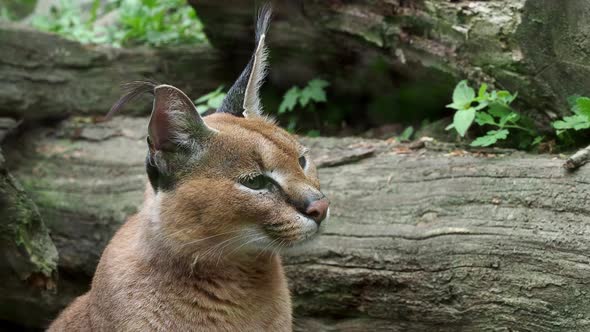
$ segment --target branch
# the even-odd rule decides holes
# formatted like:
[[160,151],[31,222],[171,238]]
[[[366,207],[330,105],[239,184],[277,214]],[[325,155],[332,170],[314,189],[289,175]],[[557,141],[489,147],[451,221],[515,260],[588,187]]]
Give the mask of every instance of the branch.
[[583,165],[587,163],[590,158],[590,146],[580,150],[566,160],[563,166],[565,168],[571,171],[575,170]]

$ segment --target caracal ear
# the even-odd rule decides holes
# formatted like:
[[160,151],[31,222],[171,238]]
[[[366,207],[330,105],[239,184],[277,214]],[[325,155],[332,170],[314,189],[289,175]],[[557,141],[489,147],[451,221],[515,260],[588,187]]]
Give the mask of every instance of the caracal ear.
[[256,27],[255,50],[248,64],[239,77],[230,89],[217,112],[229,113],[236,116],[253,117],[262,115],[262,106],[259,95],[259,91],[266,75],[268,53],[265,41],[267,32],[271,17],[272,12],[270,4],[265,4],[259,12]]
[[154,88],[154,99],[152,112],[148,127],[148,135],[151,146],[149,150],[156,151],[175,151],[181,148],[188,148],[193,149],[199,147],[199,143],[216,133],[216,130],[208,127],[196,109],[189,97],[177,88],[169,85],[159,85]]
[[146,168],[149,180],[155,191],[173,189],[181,170],[198,161],[204,153],[209,139],[218,132],[207,125],[197,111],[191,100],[180,90],[172,86],[148,81],[137,81],[126,84],[127,93],[114,104],[107,116],[109,118],[116,113],[127,103],[145,93],[154,94],[153,107],[148,127],[148,136],[147,140],[149,148],[146,159]]

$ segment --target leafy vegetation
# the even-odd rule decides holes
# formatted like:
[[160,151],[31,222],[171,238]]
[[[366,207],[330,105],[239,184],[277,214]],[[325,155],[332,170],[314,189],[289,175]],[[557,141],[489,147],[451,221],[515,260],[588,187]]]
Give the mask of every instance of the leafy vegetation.
[[[291,88],[285,93],[279,106],[275,111],[268,109],[269,113],[273,113],[281,115],[288,115],[288,130],[293,131],[297,125],[301,115],[295,111],[299,110],[313,113],[317,121],[319,121],[318,113],[316,108],[318,103],[327,103],[327,98],[325,88],[330,84],[320,79],[315,79],[308,82],[308,83],[303,89],[296,86]],[[209,111],[218,109],[226,95],[224,91],[224,87],[221,86],[216,89],[200,97],[194,101],[198,112],[201,114],[205,114]],[[316,129],[306,131],[306,136],[319,136],[320,131]],[[413,128],[408,128],[412,131],[405,133],[410,136],[413,132]],[[316,128],[320,128],[319,124]]]
[[298,103],[302,109],[306,109],[313,110],[314,104],[327,101],[325,89],[330,84],[323,80],[317,78],[308,82],[307,86],[302,89],[296,86],[293,87],[286,92],[278,111],[279,114],[293,111]]
[[[143,44],[153,46],[202,43],[206,41],[203,26],[193,9],[183,0],[170,0],[166,1],[148,0],[109,0],[103,5],[101,0],[94,0],[88,15],[82,10],[79,3],[73,1],[61,0],[59,6],[52,8],[49,16],[37,16],[33,18],[32,25],[41,30],[57,33],[67,38],[86,43],[106,43],[115,46],[127,46]],[[98,18],[109,14],[118,15],[116,24],[105,27],[95,24]]]
[[590,98],[582,96],[576,95],[567,99],[571,107],[572,115],[564,117],[560,120],[553,122],[553,127],[556,131],[556,133],[562,147],[572,147],[578,145],[579,141],[587,142],[587,133],[586,129],[590,129]]
[[150,0],[122,0],[120,8],[120,23],[121,27],[114,35],[114,40],[122,44],[145,44],[154,46],[158,46],[174,44],[191,44],[202,43],[206,41],[206,37],[203,31],[203,25],[192,8],[188,6],[185,0],[170,0],[166,1]]
[[84,16],[80,7],[71,1],[61,0],[59,6],[51,8],[49,16],[37,16],[33,17],[32,24],[36,29],[56,33],[70,39],[79,41],[82,43],[102,43],[107,42],[106,33],[101,33],[100,29],[93,28],[94,23],[97,17],[97,12],[101,2],[96,0],[92,3],[92,8],[87,19],[83,19]]
[[572,96],[569,100],[571,107],[573,115],[565,117],[561,120],[555,121],[552,126],[555,128],[558,135],[560,135],[568,131],[572,130],[577,131],[590,128],[590,98],[586,97],[578,96]]
[[[304,88],[301,88],[294,86],[287,91],[284,95],[281,103],[278,109],[278,114],[292,113],[297,109],[307,112],[315,113],[317,128],[321,128],[321,123],[319,123],[319,119],[316,108],[318,103],[326,103],[327,99],[325,90],[330,84],[326,81],[317,78],[308,82]],[[294,113],[289,119],[288,130],[293,131],[297,123],[297,117]],[[312,131],[307,134],[313,136],[319,135],[319,131]]]
[[200,97],[194,101],[197,110],[200,114],[204,114],[206,112],[210,110],[217,110],[221,105],[226,94],[223,90],[223,86],[220,86],[215,90],[204,95]]
[[[117,46],[147,45],[156,46],[203,43],[206,39],[201,22],[192,8],[183,0],[94,0],[83,9],[78,1],[60,0],[59,6],[52,8],[48,16],[33,17],[32,24],[39,29],[56,33],[83,43],[105,43]],[[406,99],[414,100],[423,95],[423,85],[416,89],[406,89],[402,96],[384,95],[371,96],[368,104],[350,105],[349,101],[335,100],[328,104],[326,90],[330,83],[317,78],[310,81],[303,87],[293,86],[280,98],[280,91],[274,91],[275,97],[269,97],[276,103],[272,107],[291,132],[297,127],[317,129],[306,132],[310,135],[318,135],[320,130],[335,132],[349,125],[354,125],[361,111],[370,113],[374,125],[386,122],[416,124],[421,118],[398,118],[402,115],[416,112],[397,112],[395,110],[413,108],[401,102]],[[485,83],[476,91],[465,81],[460,81],[454,89],[452,103],[446,106],[454,110],[453,123],[446,130],[453,130],[461,137],[471,137],[470,145],[476,147],[486,147],[500,144],[525,148],[537,145],[543,140],[530,120],[515,110],[512,105],[518,95],[504,90],[489,90]],[[590,97],[574,96],[570,100],[573,114],[553,123],[557,136],[564,142],[573,142],[572,136],[583,130],[590,129]],[[222,86],[194,101],[200,114],[219,107],[225,95]],[[3,20],[16,19],[12,9],[0,5],[0,16]],[[398,136],[398,140],[409,140],[414,133],[414,128],[409,126]],[[104,16],[112,14],[114,24],[97,24]],[[439,98],[436,105],[440,105]]]
[[521,141],[521,147],[529,147],[537,144],[541,142],[543,138],[538,135],[531,122],[516,111],[511,106],[512,102],[517,98],[517,94],[512,94],[508,91],[503,90],[499,91],[494,90],[489,93],[487,84],[482,84],[477,94],[474,89],[470,87],[466,81],[461,81],[456,87],[453,94],[453,102],[446,107],[456,110],[452,124],[446,128],[449,130],[454,129],[461,137],[465,137],[467,132],[474,123],[482,127],[493,128],[471,142],[471,146],[478,147],[486,147],[496,144],[500,141],[506,140],[517,131],[520,136],[524,135],[525,139]]
[[414,133],[414,129],[413,126],[410,126],[406,128],[404,130],[397,138],[399,141],[410,141]]

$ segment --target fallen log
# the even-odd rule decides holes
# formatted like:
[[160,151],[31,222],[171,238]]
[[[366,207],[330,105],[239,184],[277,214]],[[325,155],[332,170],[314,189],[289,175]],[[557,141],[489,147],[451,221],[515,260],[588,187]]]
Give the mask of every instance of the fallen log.
[[[8,116],[20,119],[64,118],[70,115],[96,115],[103,116],[121,95],[120,84],[139,79],[152,79],[173,84],[193,96],[198,96],[214,89],[225,80],[235,79],[227,75],[218,53],[208,45],[191,45],[166,49],[133,48],[125,49],[102,46],[82,45],[78,42],[67,40],[57,35],[34,30],[25,26],[0,22],[0,102],[0,116]],[[149,114],[151,108],[138,102],[138,105],[131,105],[125,110],[129,114]]]
[[[320,173],[323,189],[332,201],[332,216],[318,240],[289,254],[285,263],[293,293],[297,330],[302,331],[484,331],[584,331],[590,329],[590,209],[586,203],[590,193],[590,168],[583,167],[573,174],[560,167],[563,161],[553,156],[518,153],[473,153],[462,151],[413,150],[396,147],[386,142],[348,138],[305,139],[316,160],[332,160]],[[94,124],[83,121],[66,121],[57,128],[39,128],[24,134],[5,148],[11,172],[24,186],[35,203],[49,228],[60,255],[57,293],[43,300],[47,307],[43,312],[27,312],[28,318],[15,323],[31,326],[42,326],[73,297],[86,289],[102,250],[115,230],[141,201],[145,182],[143,165],[146,119],[121,117],[107,123]],[[8,303],[5,294],[0,293],[0,307]],[[42,299],[24,294],[22,302]],[[359,158],[351,158],[351,151],[358,151]],[[1,320],[11,320],[14,316],[2,315]]]
[[[421,94],[429,99],[445,98],[454,84],[465,78],[491,83],[497,87],[519,92],[522,109],[550,130],[549,119],[569,112],[568,97],[575,94],[589,94],[590,78],[586,50],[588,26],[584,14],[590,10],[590,2],[582,0],[561,1],[539,0],[446,1],[438,0],[412,1],[403,0],[351,1],[329,1],[304,0],[300,1],[276,1],[276,15],[268,37],[273,59],[271,78],[275,84],[286,81],[286,86],[308,80],[318,75],[324,75],[342,91],[358,90],[373,93],[391,92],[391,76],[400,85],[416,84]],[[189,0],[203,21],[208,38],[214,46],[233,59],[246,58],[251,46],[254,11],[251,0],[232,1],[232,6],[213,0]],[[234,61],[236,73],[241,66]]]
[[50,237],[48,229],[44,223],[36,206],[17,181],[6,169],[2,151],[0,150],[0,217],[2,221],[0,225],[0,292],[2,299],[0,307],[0,317],[9,317],[18,322],[27,320],[29,312],[36,311],[40,315],[49,315],[45,299],[55,297],[58,255],[57,250]]

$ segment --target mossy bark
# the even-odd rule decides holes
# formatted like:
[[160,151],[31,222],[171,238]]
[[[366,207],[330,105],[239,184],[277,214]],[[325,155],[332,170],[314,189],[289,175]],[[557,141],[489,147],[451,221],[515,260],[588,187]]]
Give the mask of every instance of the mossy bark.
[[[297,331],[506,331],[587,331],[590,327],[590,262],[588,258],[590,221],[586,198],[590,193],[590,168],[584,167],[575,173],[566,173],[559,158],[519,153],[491,155],[465,153],[440,147],[409,151],[386,142],[344,138],[304,139],[321,165],[340,165],[320,168],[323,189],[332,202],[331,217],[318,240],[287,255],[284,261],[293,294]],[[116,118],[113,122],[97,124],[74,121],[65,122],[58,128],[40,128],[23,136],[19,143],[6,146],[12,172],[27,190],[46,221],[60,254],[58,292],[50,297],[20,297],[20,303],[38,301],[46,306],[46,310],[28,314],[30,321],[45,322],[68,301],[86,289],[103,248],[119,225],[140,205],[145,184],[144,166],[146,118]],[[350,151],[374,151],[352,159]],[[4,293],[0,293],[0,304],[8,303]],[[334,163],[340,157],[348,162]]]
[[[121,84],[135,80],[150,79],[177,86],[191,96],[197,96],[214,89],[220,85],[225,72],[217,52],[207,45],[182,46],[171,49],[151,49],[145,48],[119,49],[106,46],[82,45],[53,34],[41,32],[20,25],[0,23],[0,95],[0,116],[29,119],[62,118],[72,115],[105,115],[116,100],[122,95]],[[126,114],[148,114],[151,110],[150,103],[131,103],[125,110]]]
[[27,195],[15,178],[8,173],[5,167],[2,153],[0,149],[0,216],[1,221],[0,226],[0,291],[3,299],[0,305],[0,319],[9,317],[27,325],[27,317],[33,309],[38,310],[42,313],[49,314],[42,301],[38,301],[37,297],[41,298],[55,296],[56,286],[58,255],[57,250],[50,237],[48,228],[44,224],[35,204]]
[[[536,119],[542,130],[551,130],[549,123],[554,117],[570,113],[566,98],[575,94],[590,94],[590,69],[587,65],[590,24],[590,2],[582,0],[561,1],[547,0],[502,0],[480,1],[416,0],[336,1],[302,0],[276,3],[276,15],[268,38],[273,62],[270,78],[277,84],[289,85],[303,82],[315,76],[323,76],[334,82],[338,90],[377,94],[389,91],[393,80],[396,87],[419,84],[423,103],[431,102],[433,98],[443,105],[455,83],[465,78],[480,82],[484,81],[495,87],[516,91],[520,94],[518,109]],[[190,0],[204,22],[208,39],[230,59],[246,58],[250,51],[254,11],[251,1],[242,0],[232,2],[232,6],[224,6],[222,2],[210,0]]]

